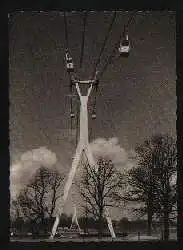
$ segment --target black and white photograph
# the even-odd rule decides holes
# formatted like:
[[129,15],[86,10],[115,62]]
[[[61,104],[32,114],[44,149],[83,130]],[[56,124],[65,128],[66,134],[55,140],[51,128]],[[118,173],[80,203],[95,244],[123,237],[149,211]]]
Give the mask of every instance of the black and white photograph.
[[10,187],[10,226],[9,233],[10,241],[37,242],[41,241],[54,242],[111,242],[168,241],[177,240],[177,152],[176,113],[177,107],[176,84],[176,16],[175,11],[133,11],[117,10],[105,11],[83,10],[81,11],[19,11],[9,14],[9,87]]

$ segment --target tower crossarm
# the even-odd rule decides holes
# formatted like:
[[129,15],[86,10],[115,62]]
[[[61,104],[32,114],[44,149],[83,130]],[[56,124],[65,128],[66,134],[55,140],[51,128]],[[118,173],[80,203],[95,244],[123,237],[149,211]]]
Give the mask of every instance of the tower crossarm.
[[83,85],[87,84],[85,85],[94,84],[95,84],[96,80],[97,79],[85,80],[81,80],[73,79],[73,80],[74,83],[78,83],[82,85],[85,84]]
[[79,86],[79,82],[76,82],[76,88],[81,101],[81,97],[89,97],[90,94],[93,86],[91,82],[89,89],[88,87],[88,90],[87,95],[85,96],[81,94],[81,91]]

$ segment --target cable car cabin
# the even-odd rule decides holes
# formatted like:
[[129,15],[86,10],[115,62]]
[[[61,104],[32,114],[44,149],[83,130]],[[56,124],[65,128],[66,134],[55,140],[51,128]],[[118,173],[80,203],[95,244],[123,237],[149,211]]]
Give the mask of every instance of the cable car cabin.
[[69,72],[73,72],[74,70],[74,66],[73,62],[72,57],[71,58],[67,52],[66,55],[66,63],[67,71]]
[[96,114],[94,112],[92,115],[92,119],[96,119]]
[[130,43],[128,39],[123,40],[120,44],[119,51],[120,55],[124,57],[128,57],[129,56],[130,48]]
[[74,70],[74,68],[73,63],[67,63],[66,65],[68,73],[69,72],[73,72]]

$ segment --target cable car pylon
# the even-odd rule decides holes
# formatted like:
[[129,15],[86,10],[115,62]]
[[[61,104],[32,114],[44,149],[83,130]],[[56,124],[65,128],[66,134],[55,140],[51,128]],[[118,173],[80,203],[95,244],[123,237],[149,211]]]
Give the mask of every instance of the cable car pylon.
[[77,214],[77,209],[75,205],[74,204],[74,209],[73,213],[72,220],[70,228],[71,230],[73,226],[75,223],[78,229],[80,233],[81,231],[81,229],[78,221]]
[[[93,87],[96,83],[96,79],[92,80],[83,81],[77,80],[72,79],[73,83],[73,84],[76,88],[79,97],[80,103],[80,129],[79,140],[78,144],[76,148],[75,155],[73,159],[71,169],[69,173],[67,181],[64,187],[64,192],[61,203],[59,206],[54,224],[52,230],[50,238],[53,239],[56,233],[57,228],[59,224],[60,218],[63,212],[64,207],[67,200],[68,196],[77,168],[78,167],[84,151],[85,154],[91,167],[95,168],[97,166],[94,159],[90,148],[88,136],[88,100],[91,93]],[[107,207],[105,209],[105,215],[108,225],[109,230],[112,238],[116,238],[112,223]],[[88,85],[89,87],[87,93],[87,95],[82,95],[80,89],[80,85],[83,85],[81,84]]]

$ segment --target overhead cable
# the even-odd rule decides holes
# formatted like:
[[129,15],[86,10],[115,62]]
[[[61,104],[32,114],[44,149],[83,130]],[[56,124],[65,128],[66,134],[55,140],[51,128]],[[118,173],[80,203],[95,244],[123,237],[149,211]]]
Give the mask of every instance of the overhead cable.
[[80,69],[82,67],[83,57],[84,51],[85,37],[86,24],[87,18],[87,14],[89,13],[85,12],[84,14],[83,21],[83,25],[82,40],[81,48],[80,63]]
[[112,19],[109,25],[105,38],[103,42],[103,45],[102,46],[97,60],[92,74],[92,78],[93,78],[96,72],[96,70],[100,62],[102,54],[103,54],[105,47],[109,37],[109,35],[112,29],[114,22],[116,18],[116,13],[117,15],[116,11],[115,11],[112,17]]
[[67,22],[66,12],[64,10],[64,22],[65,36],[65,46],[68,50],[69,45],[68,40],[68,35]]

